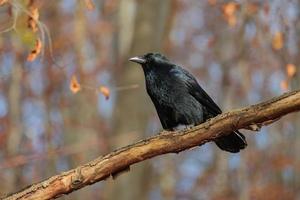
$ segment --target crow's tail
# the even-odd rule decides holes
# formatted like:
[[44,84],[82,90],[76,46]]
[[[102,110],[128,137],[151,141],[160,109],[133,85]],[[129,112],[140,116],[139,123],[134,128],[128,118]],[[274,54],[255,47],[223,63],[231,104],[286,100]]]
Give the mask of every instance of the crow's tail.
[[226,151],[233,153],[237,153],[242,149],[244,149],[247,145],[247,143],[244,135],[238,131],[235,131],[230,134],[225,136],[222,136],[216,139],[215,142],[218,147],[223,150]]

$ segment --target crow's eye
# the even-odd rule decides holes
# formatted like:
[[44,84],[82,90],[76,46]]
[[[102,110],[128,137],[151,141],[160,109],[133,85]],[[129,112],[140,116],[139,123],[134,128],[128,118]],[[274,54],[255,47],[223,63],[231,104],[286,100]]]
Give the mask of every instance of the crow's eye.
[[148,59],[152,58],[153,57],[153,53],[148,53],[148,55],[147,53],[145,57]]

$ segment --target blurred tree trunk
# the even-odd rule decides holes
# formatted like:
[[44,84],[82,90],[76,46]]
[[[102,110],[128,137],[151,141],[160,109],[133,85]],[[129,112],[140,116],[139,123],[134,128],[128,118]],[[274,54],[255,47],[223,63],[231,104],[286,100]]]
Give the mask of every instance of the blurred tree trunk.
[[[248,52],[247,45],[243,39],[245,28],[246,23],[244,23],[234,34],[220,31],[220,27],[213,24],[214,32],[217,34],[215,38],[219,38],[214,50],[217,59],[221,61],[222,71],[223,69],[222,85],[220,94],[222,94],[221,99],[223,99],[221,107],[222,107],[224,111],[232,109],[232,108],[242,106],[240,99],[237,98],[236,90],[234,88],[230,70],[231,66],[236,66],[239,74],[239,77],[243,77],[243,81],[240,86],[245,96],[247,95],[247,92],[251,86],[251,81],[249,76],[249,72],[246,65],[247,61]],[[229,154],[227,153],[221,152],[217,154],[215,182],[213,189],[213,195],[216,199],[223,198],[233,198],[230,196],[236,194],[231,194],[230,181],[230,170],[228,165],[229,163]],[[242,186],[248,186],[248,180],[243,178],[247,176],[247,166],[242,164],[238,172],[241,181],[238,194],[235,196],[239,196],[239,199],[248,199],[248,188]],[[243,151],[241,157],[242,162],[246,162],[245,158],[242,157],[247,155],[246,154],[247,151]],[[242,16],[245,18],[245,22],[247,21],[246,16]],[[237,48],[234,47],[235,44],[238,44]]]
[[[114,119],[116,126],[113,131],[114,135],[111,142],[113,148],[119,147],[130,143],[144,137],[139,133],[145,133],[150,113],[155,113],[149,98],[147,96],[143,85],[144,79],[142,69],[138,66],[128,62],[126,55],[124,59],[124,66],[120,71],[116,71],[117,85],[125,86],[131,84],[140,84],[139,90],[130,90],[118,93],[114,114]],[[120,30],[120,39],[132,40],[131,47],[129,47],[129,56],[140,55],[149,52],[161,50],[163,39],[165,34],[166,22],[169,12],[171,1],[169,0],[162,1],[158,0],[142,0],[136,2],[135,8],[136,12],[132,36],[123,34],[130,34],[126,29]],[[120,199],[124,200],[141,199],[146,199],[147,191],[147,187],[150,171],[149,167],[144,164],[140,164],[133,167],[134,173],[128,173],[120,176],[112,183],[110,193],[108,199]],[[121,1],[120,5],[125,7],[120,7],[119,10],[128,9],[132,9],[132,4]],[[119,41],[119,44],[125,45],[129,45],[129,41]],[[122,46],[121,55],[127,46]],[[126,23],[123,19],[118,22]],[[124,24],[119,26],[124,27]],[[119,16],[124,16],[124,14]]]
[[[233,101],[234,93],[232,88],[230,85],[230,75],[229,71],[230,67],[232,61],[231,58],[234,53],[231,48],[233,38],[235,38],[230,35],[218,35],[217,38],[220,38],[217,43],[217,47],[214,49],[216,57],[221,61],[222,70],[223,72],[222,81],[222,85],[220,93],[221,94],[220,99],[222,99],[221,106],[222,110],[227,110],[233,107]],[[215,148],[217,152],[215,152],[216,159],[215,166],[216,169],[214,183],[212,187],[212,192],[211,196],[215,199],[220,199],[221,197],[225,198],[228,188],[229,190],[228,179],[229,174],[228,161],[229,157],[227,153],[221,151],[217,148]],[[223,50],[226,49],[226,51]]]
[[[96,102],[97,97],[94,92],[88,91],[84,91],[79,94],[72,97],[71,105],[73,106],[68,108],[64,108],[65,112],[65,120],[70,122],[65,126],[65,137],[64,141],[66,146],[74,144],[82,143],[87,143],[94,140],[95,142],[98,138],[98,132],[94,129],[94,125],[100,118],[96,110],[97,100]],[[86,41],[90,38],[87,35],[86,23],[85,10],[84,4],[76,4],[75,18],[74,31],[74,35],[75,39],[74,48],[76,59],[76,69],[74,72],[77,77],[81,83],[88,85],[88,79],[86,79],[85,68],[87,60],[85,58],[86,51],[83,50],[86,45]],[[100,152],[94,151],[86,151],[85,155],[81,154],[75,154],[69,157],[69,161],[71,168],[94,157]],[[74,199],[93,199],[92,192],[92,187],[89,187],[75,194],[70,194],[69,198]]]
[[[229,174],[229,169],[228,164],[229,154],[226,152],[221,151],[217,148],[216,157],[216,168],[214,184],[212,191],[213,193],[213,199],[219,199],[226,196],[229,188],[228,180]],[[223,108],[225,107],[226,109],[223,110],[227,110],[227,108],[233,108],[232,107],[232,94],[233,94],[232,90],[226,83],[226,78],[227,74],[226,72],[224,73],[223,82],[224,90],[222,90],[227,92],[223,94],[224,104]]]
[[45,118],[45,138],[44,142],[45,146],[45,151],[48,155],[48,158],[46,162],[42,161],[40,161],[44,163],[47,167],[43,168],[42,170],[42,174],[43,174],[47,177],[51,176],[56,173],[56,157],[55,155],[51,153],[54,149],[53,144],[53,128],[51,122],[51,113],[52,109],[54,106],[52,101],[51,100],[51,94],[55,93],[54,92],[54,89],[52,81],[54,79],[53,76],[51,68],[49,68],[45,70],[46,76],[50,78],[48,80],[52,82],[49,84],[45,94],[43,95],[42,100],[45,104],[46,115]]
[[[249,171],[249,166],[247,165],[247,161],[249,158],[249,150],[246,149],[246,150],[241,153],[240,156],[240,163],[239,167],[237,171],[238,175],[238,191],[237,193],[238,199],[243,200],[249,200],[250,198],[250,186],[248,173]],[[249,68],[247,68],[247,59],[241,59],[239,64],[240,68],[240,76],[244,78],[243,79],[242,85],[245,98],[246,98],[247,94],[248,93],[246,92],[251,90],[251,81],[249,75],[251,72]],[[247,138],[248,144],[254,145],[249,141],[254,138]],[[243,44],[245,49],[246,44]],[[246,133],[246,130],[241,131]],[[237,105],[239,101],[236,101]],[[243,56],[245,56],[248,54],[246,53],[245,52],[246,55]],[[241,106],[243,105],[238,105]]]
[[[22,137],[22,131],[21,108],[21,90],[22,68],[18,62],[18,58],[15,64],[12,69],[11,80],[8,93],[9,111],[9,133],[7,143],[7,153],[8,157],[12,157],[18,155]],[[11,181],[6,191],[13,191],[22,186],[22,166],[20,166],[12,169],[9,174],[11,178],[6,179]]]
[[[294,192],[296,192],[295,196],[299,198],[300,198],[300,172],[299,168],[300,164],[300,158],[299,154],[300,150],[300,122],[299,124],[300,118],[300,114],[296,112],[295,116],[294,127],[295,127],[294,132],[295,138],[292,138],[293,141],[294,139],[294,156],[293,156],[295,160],[294,167]],[[298,58],[297,61],[296,66],[298,67],[297,70],[296,76],[292,79],[291,88],[293,90],[299,89],[300,83],[300,61]]]
[[295,121],[297,121],[295,125],[296,138],[294,144],[295,144],[294,149],[295,157],[294,155],[295,160],[294,167],[294,177],[295,179],[294,184],[293,188],[294,186],[293,192],[295,192],[295,196],[298,198],[300,198],[300,172],[299,168],[300,164],[300,159],[299,155],[300,149],[300,125],[299,123],[300,119],[300,115],[298,112],[295,117]]
[[[54,76],[53,72],[53,68],[49,67],[48,67],[44,69],[44,78],[47,78],[49,81],[49,83],[45,89],[42,97],[42,101],[45,102],[45,107],[46,113],[44,125],[45,125],[45,134],[44,138],[45,152],[47,152],[47,156],[48,158],[46,162],[44,161],[40,161],[41,165],[35,167],[39,168],[43,165],[46,166],[42,169],[40,169],[41,173],[46,177],[53,176],[56,172],[56,163],[57,157],[53,154],[49,153],[54,150],[53,143],[53,134],[54,132],[53,127],[51,123],[51,114],[52,108],[56,107],[54,106],[52,100],[53,100],[52,96],[55,92],[56,85]],[[55,21],[59,21],[59,7],[57,3],[53,3],[51,7],[48,8],[46,12],[51,13],[51,20]],[[51,59],[47,56],[47,62],[52,63]],[[56,32],[55,31],[51,32],[56,34]],[[52,28],[51,28],[51,30],[56,30]],[[58,25],[57,23],[56,26]]]

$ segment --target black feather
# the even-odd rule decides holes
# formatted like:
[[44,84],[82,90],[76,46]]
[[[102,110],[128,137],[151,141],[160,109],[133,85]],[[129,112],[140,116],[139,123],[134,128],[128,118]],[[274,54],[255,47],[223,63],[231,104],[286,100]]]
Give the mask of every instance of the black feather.
[[[180,125],[197,125],[204,122],[208,119],[222,113],[221,109],[201,87],[196,80],[193,75],[186,70],[172,63],[164,56],[158,53],[149,53],[145,55],[129,59],[142,65],[144,72],[146,84],[146,89],[154,104],[161,122],[164,129],[173,130]],[[220,149],[234,153],[238,152],[246,147],[247,145],[244,135],[238,131],[235,131],[226,136],[222,136],[216,139],[215,142]]]

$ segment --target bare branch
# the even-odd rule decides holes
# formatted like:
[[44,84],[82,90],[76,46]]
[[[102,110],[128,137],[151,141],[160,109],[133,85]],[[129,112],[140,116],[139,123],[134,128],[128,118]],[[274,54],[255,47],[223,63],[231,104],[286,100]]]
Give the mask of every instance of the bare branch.
[[127,146],[113,152],[103,157],[100,157],[88,163],[71,170],[49,178],[39,183],[34,184],[21,191],[3,198],[7,200],[18,199],[47,199],[56,198],[62,195],[70,193],[85,186],[101,181],[122,171],[128,169],[131,165],[153,157],[168,153],[177,153],[182,151],[205,143],[214,139],[219,136],[227,134],[235,130],[247,127],[254,124],[258,124],[259,126],[268,124],[289,113],[300,110],[300,91],[294,91],[262,103],[222,114],[202,124],[191,129],[179,132],[162,132],[158,135],[138,142],[132,145]]

